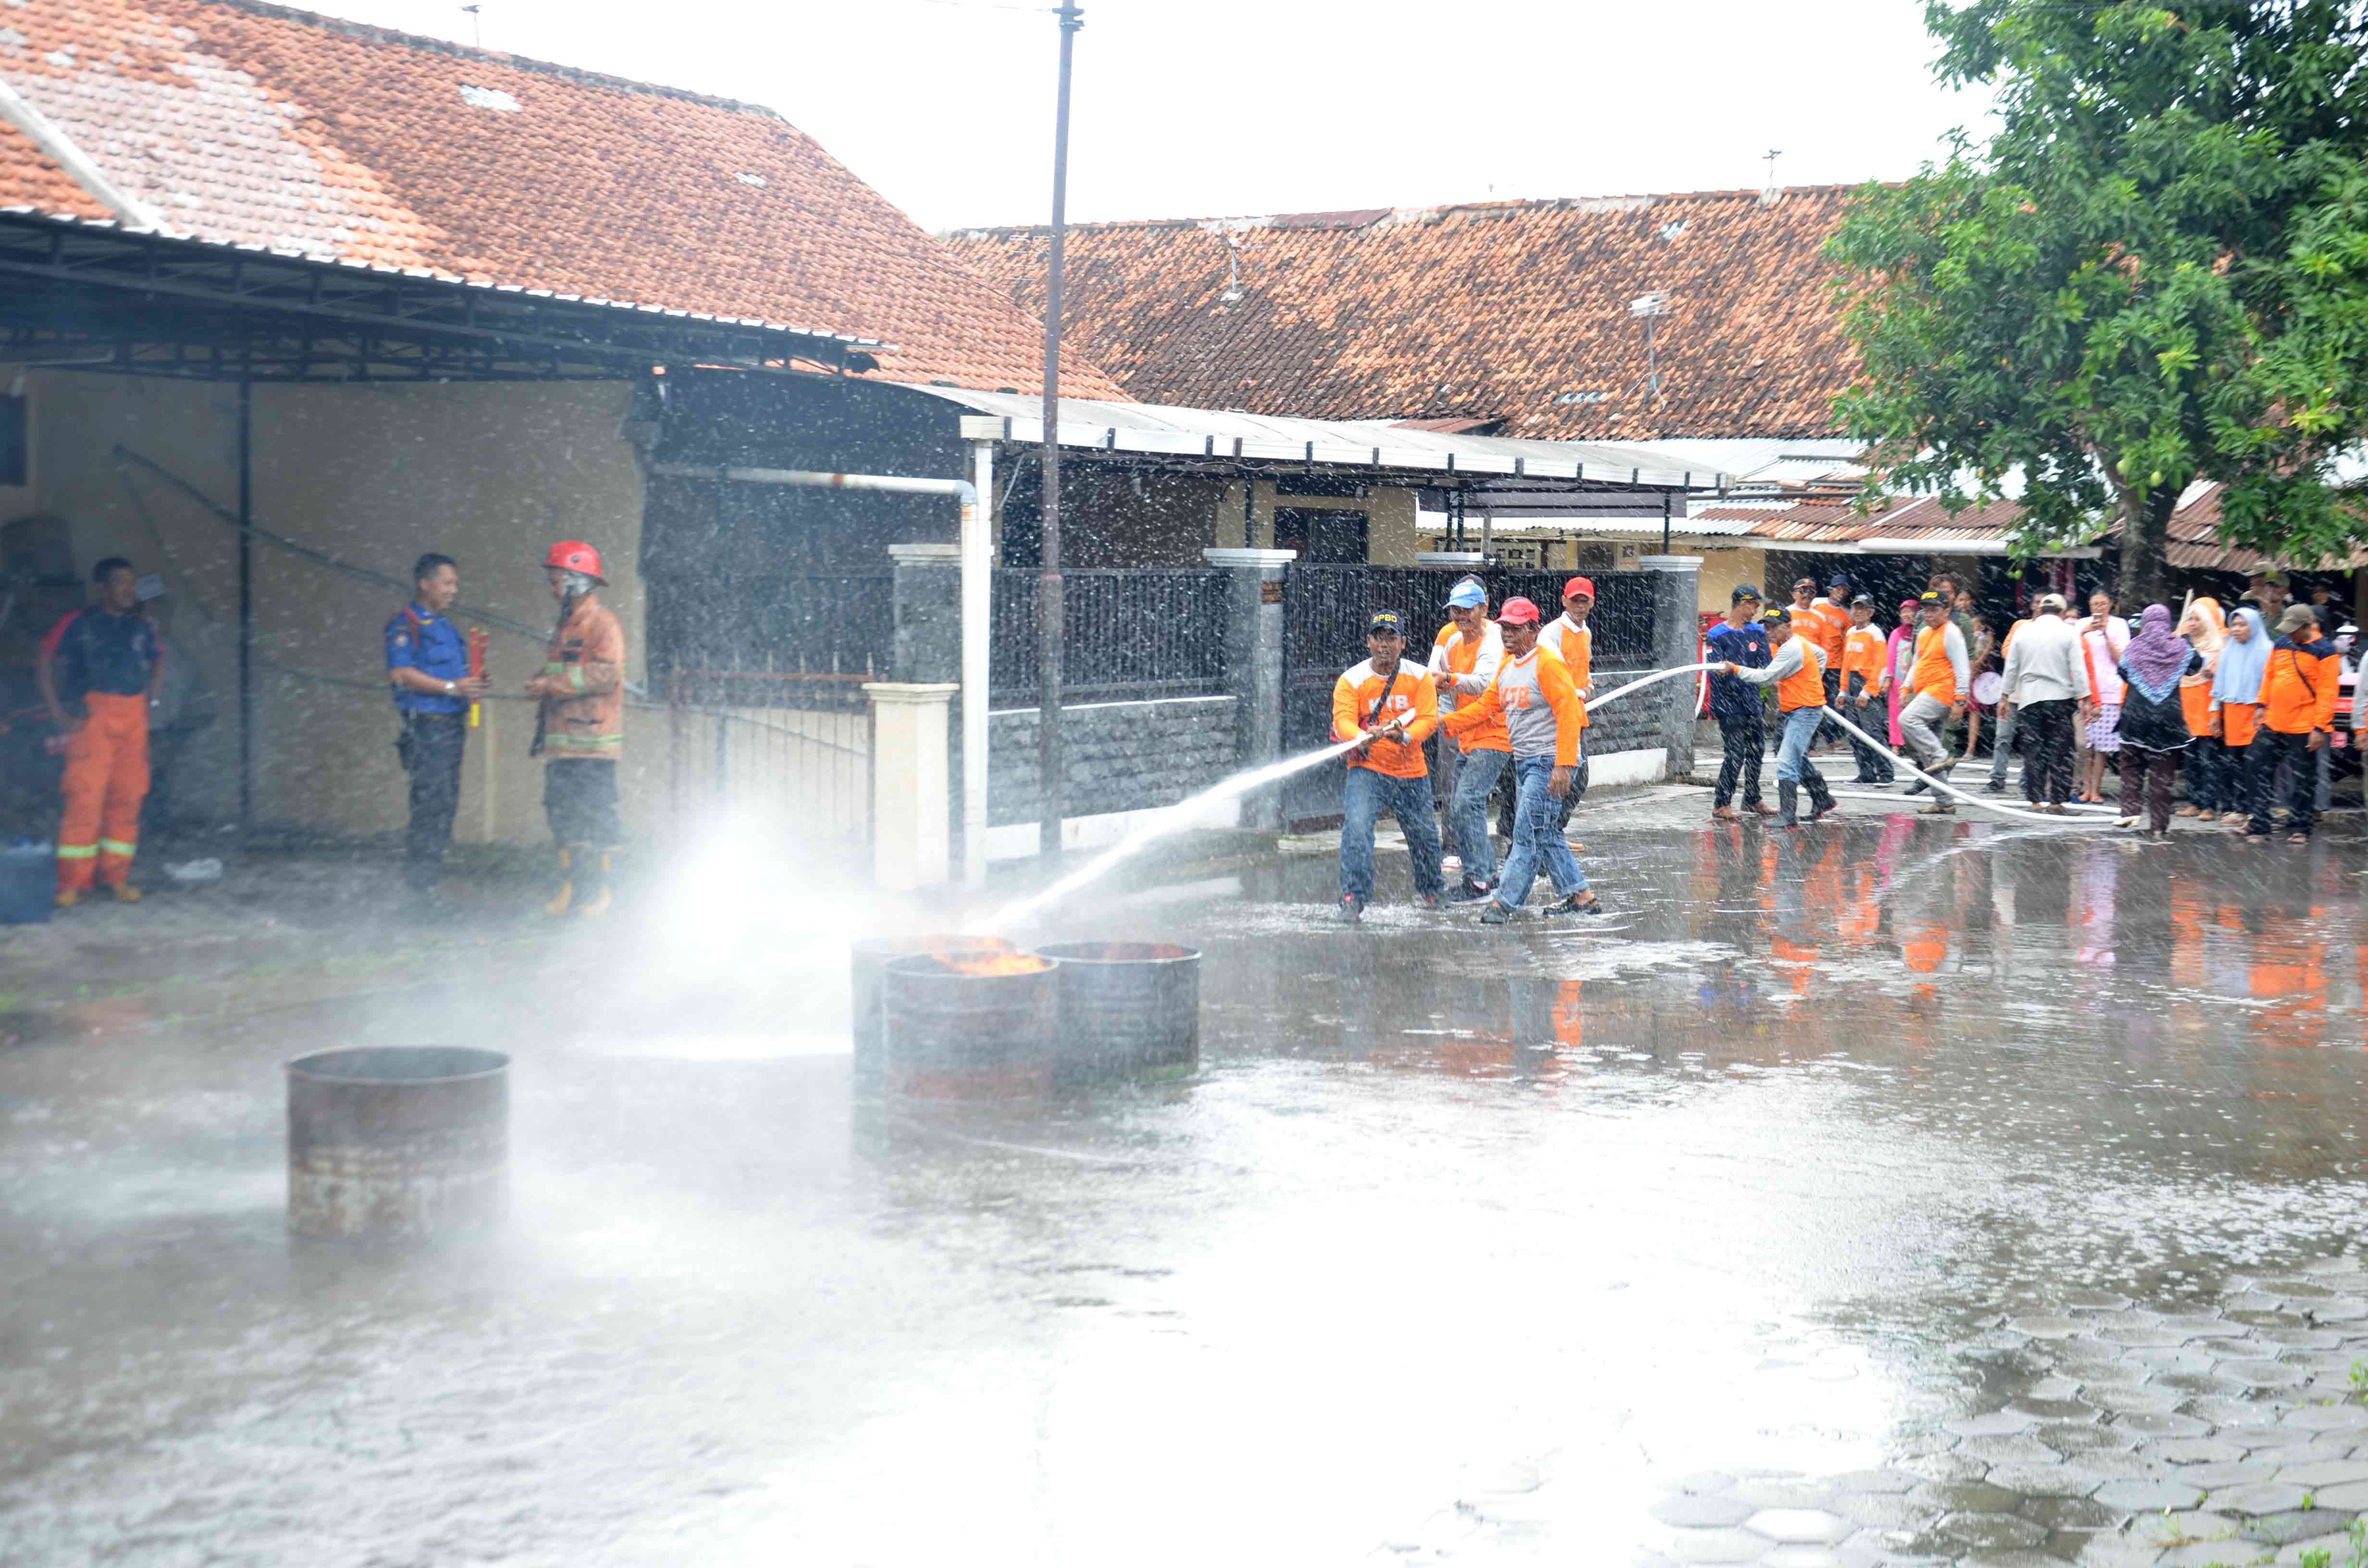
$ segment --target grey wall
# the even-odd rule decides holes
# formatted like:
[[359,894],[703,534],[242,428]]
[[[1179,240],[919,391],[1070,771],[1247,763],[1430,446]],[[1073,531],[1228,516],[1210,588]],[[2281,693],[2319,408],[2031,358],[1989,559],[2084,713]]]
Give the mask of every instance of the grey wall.
[[[1171,806],[1236,771],[1236,700],[1229,696],[1064,707],[1062,729],[1068,816],[1079,816]],[[989,824],[1033,823],[1039,819],[1036,709],[996,711],[990,715]]]

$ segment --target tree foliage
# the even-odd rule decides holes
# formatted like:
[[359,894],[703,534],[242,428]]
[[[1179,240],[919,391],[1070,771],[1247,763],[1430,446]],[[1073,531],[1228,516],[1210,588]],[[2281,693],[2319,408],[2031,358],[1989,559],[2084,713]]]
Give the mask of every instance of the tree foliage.
[[2360,500],[2332,483],[2329,460],[2368,436],[2368,5],[2291,0],[2190,0],[2183,6],[2061,0],[1928,0],[1927,25],[1943,45],[1936,72],[1947,84],[1997,83],[1998,127],[1985,147],[1959,134],[1945,159],[1898,186],[1868,187],[1829,245],[1846,270],[1839,287],[1862,371],[1838,406],[1848,429],[1877,444],[1894,482],[1959,506],[2021,472],[2029,514],[2019,550],[2085,539],[2107,510],[2123,519],[2123,587],[2135,597],[2162,592],[2165,526],[2181,491],[2197,477],[2225,480],[2224,536],[2296,562],[2345,552],[2368,535]]

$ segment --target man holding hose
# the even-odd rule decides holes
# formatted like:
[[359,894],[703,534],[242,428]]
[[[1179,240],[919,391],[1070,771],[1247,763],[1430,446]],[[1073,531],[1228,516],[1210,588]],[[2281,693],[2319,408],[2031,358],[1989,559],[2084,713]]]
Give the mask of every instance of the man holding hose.
[[1370,616],[1367,659],[1340,675],[1334,689],[1332,738],[1336,743],[1359,742],[1347,756],[1343,827],[1340,844],[1340,919],[1352,924],[1360,922],[1372,892],[1375,824],[1384,810],[1396,816],[1408,849],[1417,905],[1438,907],[1444,891],[1440,837],[1423,744],[1439,724],[1436,691],[1428,671],[1405,662],[1405,620],[1397,611],[1384,609]]
[[1483,924],[1505,924],[1525,900],[1542,864],[1551,878],[1558,900],[1545,915],[1596,914],[1602,912],[1560,830],[1560,803],[1570,791],[1586,717],[1584,700],[1562,656],[1539,642],[1539,609],[1528,598],[1508,598],[1498,616],[1505,653],[1495,680],[1477,699],[1462,704],[1445,722],[1449,733],[1460,735],[1494,721],[1502,721],[1509,733],[1518,788],[1515,842],[1495,893],[1479,917]]
[[1795,828],[1798,791],[1805,784],[1813,804],[1812,824],[1837,807],[1809,754],[1827,710],[1823,649],[1796,630],[1792,611],[1778,608],[1764,617],[1774,655],[1767,665],[1754,669],[1728,662],[1719,671],[1759,687],[1775,683],[1783,723],[1777,776],[1780,800],[1779,827]]

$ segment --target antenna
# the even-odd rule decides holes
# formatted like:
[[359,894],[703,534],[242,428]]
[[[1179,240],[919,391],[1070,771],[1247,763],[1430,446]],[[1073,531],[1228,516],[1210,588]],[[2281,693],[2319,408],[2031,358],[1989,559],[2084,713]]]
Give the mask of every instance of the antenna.
[[1661,379],[1658,374],[1655,332],[1656,319],[1670,312],[1671,301],[1668,294],[1662,290],[1652,290],[1633,300],[1628,311],[1631,316],[1644,321],[1648,364],[1646,385],[1651,406],[1659,407],[1661,401]]
[[1761,196],[1762,207],[1773,205],[1779,197],[1779,188],[1776,176],[1776,161],[1783,154],[1781,149],[1771,149],[1761,156],[1768,166],[1766,180]]
[[475,47],[482,48],[482,32],[481,4],[466,4],[458,7],[461,11],[471,16],[472,23],[472,40]]

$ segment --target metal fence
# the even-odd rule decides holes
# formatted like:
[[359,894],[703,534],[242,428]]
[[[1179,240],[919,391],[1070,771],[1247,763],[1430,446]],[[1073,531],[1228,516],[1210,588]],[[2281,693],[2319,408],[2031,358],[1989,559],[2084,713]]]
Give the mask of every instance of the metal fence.
[[[1227,574],[1215,570],[1064,570],[1063,696],[1064,703],[1224,694],[1226,690],[1228,620]],[[994,573],[990,650],[990,702],[996,708],[1030,707],[1037,702],[1037,612],[1040,574],[1031,569],[998,569]]]
[[873,719],[860,687],[866,676],[684,668],[674,672],[668,690],[669,799],[678,829],[695,817],[722,816],[740,834],[838,854],[859,852],[870,844]]
[[712,683],[765,679],[767,700],[757,705],[850,712],[863,710],[862,681],[890,679],[894,642],[894,574],[873,573],[786,574],[755,580],[723,600],[677,582],[651,597],[651,641],[657,669],[690,683],[683,699],[701,705],[747,692],[716,692]]

